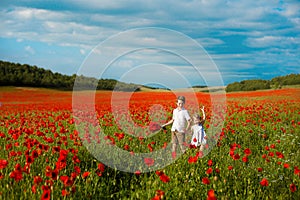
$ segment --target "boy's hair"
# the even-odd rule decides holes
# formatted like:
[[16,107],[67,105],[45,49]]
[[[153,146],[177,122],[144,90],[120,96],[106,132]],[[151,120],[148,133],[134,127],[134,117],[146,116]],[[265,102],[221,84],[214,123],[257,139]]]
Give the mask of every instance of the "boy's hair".
[[182,102],[185,103],[185,97],[183,96],[178,96],[177,99],[178,100],[184,101]]

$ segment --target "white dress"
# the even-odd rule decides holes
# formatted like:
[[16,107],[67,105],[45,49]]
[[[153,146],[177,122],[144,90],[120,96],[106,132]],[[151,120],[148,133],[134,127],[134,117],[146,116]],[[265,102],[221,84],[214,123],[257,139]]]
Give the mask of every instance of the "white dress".
[[202,145],[206,144],[206,140],[205,137],[206,135],[204,130],[203,125],[199,124],[201,125],[196,124],[198,125],[193,125],[191,128],[191,129],[193,133],[193,135],[191,141],[191,145],[200,146],[202,143]]

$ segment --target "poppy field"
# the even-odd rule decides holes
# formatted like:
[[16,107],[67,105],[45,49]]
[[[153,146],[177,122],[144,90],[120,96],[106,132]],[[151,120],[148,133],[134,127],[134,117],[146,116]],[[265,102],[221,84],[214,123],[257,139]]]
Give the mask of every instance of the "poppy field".
[[[154,104],[163,109],[165,121],[171,119],[173,110],[176,106],[176,95],[171,92],[136,92],[132,94],[129,104],[129,119],[112,115],[112,91],[97,91],[95,95],[95,118],[91,118],[85,113],[81,113],[92,127],[78,127],[72,104],[72,92],[29,88],[2,87],[0,91],[0,199],[162,199],[300,199],[300,88],[294,88],[249,92],[226,93],[226,114],[221,117],[224,123],[222,129],[213,135],[207,134],[207,140],[216,139],[205,146],[204,154],[187,143],[187,151],[172,161],[172,156],[159,158],[168,160],[168,165],[151,171],[136,170],[130,172],[109,166],[96,156],[104,152],[95,150],[92,154],[90,148],[98,148],[89,144],[103,143],[127,151],[129,156],[141,153],[153,153],[168,146],[171,140],[171,126],[160,130],[158,125],[150,122],[161,109],[156,110]],[[195,93],[200,107],[204,105],[207,117],[204,127],[208,129],[213,126],[212,119],[212,107],[209,93]],[[151,169],[159,161],[145,157],[143,164]],[[136,133],[139,127],[149,127],[145,133]],[[106,160],[116,155],[105,152]],[[126,120],[132,120],[135,128],[126,124]],[[192,112],[187,98],[186,109]],[[121,162],[122,166],[130,165],[125,162]],[[163,120],[156,123],[162,124]],[[122,119],[124,123],[120,126]]]

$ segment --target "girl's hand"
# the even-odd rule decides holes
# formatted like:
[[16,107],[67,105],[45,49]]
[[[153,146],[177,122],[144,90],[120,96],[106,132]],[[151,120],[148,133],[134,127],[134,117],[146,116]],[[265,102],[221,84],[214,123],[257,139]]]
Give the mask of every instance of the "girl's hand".
[[204,106],[202,106],[201,110],[204,111]]

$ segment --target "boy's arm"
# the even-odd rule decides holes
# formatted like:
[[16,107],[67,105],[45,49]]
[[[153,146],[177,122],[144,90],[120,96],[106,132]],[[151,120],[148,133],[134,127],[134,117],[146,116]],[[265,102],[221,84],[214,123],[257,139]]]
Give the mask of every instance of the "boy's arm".
[[160,126],[163,127],[167,126],[173,123],[174,119],[171,119],[170,121]]
[[166,123],[160,126],[163,128],[166,126],[167,126],[173,123],[174,121],[174,111],[176,110],[173,110],[173,112],[172,119]]
[[191,126],[190,128],[191,124],[191,121],[193,120],[189,119],[187,122],[187,126],[186,129],[187,131],[191,130]]

